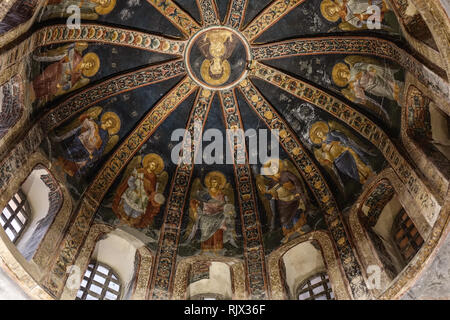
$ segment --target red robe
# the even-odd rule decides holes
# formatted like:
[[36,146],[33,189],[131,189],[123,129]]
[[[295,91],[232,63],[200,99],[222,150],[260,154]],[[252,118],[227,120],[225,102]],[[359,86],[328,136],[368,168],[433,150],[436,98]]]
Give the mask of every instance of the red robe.
[[[63,76],[63,64],[68,62],[68,56],[50,65],[38,76],[33,80],[33,86],[36,98],[37,99],[45,98],[47,100],[55,96],[59,89],[57,84],[61,84]],[[82,76],[82,70],[77,70],[78,65],[82,62],[83,58],[76,50],[73,55],[71,79],[71,87],[73,87],[79,80]]]
[[157,177],[153,172],[151,173],[144,169],[139,169],[137,174],[144,174],[144,189],[149,199],[146,209],[145,213],[141,217],[135,218],[130,218],[126,213],[123,208],[122,202],[122,196],[128,188],[128,178],[123,181],[119,186],[116,194],[113,201],[112,209],[121,220],[124,219],[128,221],[131,226],[141,229],[148,227],[152,223],[155,216],[159,213],[161,205],[155,202],[154,200],[156,192]]

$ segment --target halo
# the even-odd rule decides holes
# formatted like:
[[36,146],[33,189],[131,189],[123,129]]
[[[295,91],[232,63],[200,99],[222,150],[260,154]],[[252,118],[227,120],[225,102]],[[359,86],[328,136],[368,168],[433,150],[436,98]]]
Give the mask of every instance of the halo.
[[230,63],[226,60],[222,61],[223,72],[221,77],[217,79],[215,79],[211,76],[209,72],[210,72],[211,61],[209,60],[204,60],[201,66],[201,75],[202,77],[205,82],[211,85],[218,86],[222,85],[229,80],[229,79],[231,75],[231,68]]
[[330,13],[330,9],[337,6],[337,4],[331,0],[325,0],[321,2],[320,9],[323,17],[327,20],[331,22],[337,22],[340,18],[339,12],[334,13]]
[[323,138],[321,138],[318,136],[318,132],[328,133],[329,132],[329,128],[326,122],[317,122],[311,126],[310,133],[310,137],[311,141],[315,144],[320,144],[323,142]]
[[87,49],[88,47],[88,43],[83,41],[79,41],[81,42],[76,42],[75,45],[76,50],[80,51],[81,52]]
[[269,173],[272,173],[273,169],[277,168],[278,169],[276,173],[281,173],[279,172],[283,171],[283,163],[281,159],[275,158],[271,158],[273,159],[270,159],[263,164],[263,170],[268,170],[272,171]]
[[110,135],[112,135],[116,134],[120,131],[121,125],[121,121],[117,114],[113,112],[107,112],[102,116],[101,121],[103,123],[109,120],[113,122],[113,124],[112,128],[109,128],[108,131]]
[[95,11],[100,15],[105,15],[109,13],[114,9],[116,4],[116,0],[109,0],[108,4],[105,6],[99,5],[95,7]]
[[99,71],[100,65],[100,60],[97,54],[92,52],[88,53],[83,57],[83,62],[88,62],[88,61],[93,63],[93,67],[89,69],[83,69],[83,75],[86,77],[92,77]]
[[103,108],[99,106],[96,106],[89,109],[84,113],[85,115],[89,114],[93,114],[95,116],[91,119],[97,119],[103,111]]
[[205,178],[205,184],[209,189],[211,185],[211,181],[214,177],[218,182],[219,184],[219,188],[222,189],[225,187],[227,181],[225,175],[222,173],[218,171],[215,171],[208,173],[206,177]]
[[332,78],[334,83],[340,87],[345,87],[348,85],[349,81],[348,79],[342,76],[343,71],[344,72],[348,74],[350,73],[350,69],[349,68],[346,64],[342,63],[338,63],[333,67],[332,74]]
[[153,153],[145,156],[142,162],[145,169],[148,166],[150,162],[154,162],[156,165],[155,174],[157,175],[161,173],[164,169],[165,165],[163,159],[158,155]]

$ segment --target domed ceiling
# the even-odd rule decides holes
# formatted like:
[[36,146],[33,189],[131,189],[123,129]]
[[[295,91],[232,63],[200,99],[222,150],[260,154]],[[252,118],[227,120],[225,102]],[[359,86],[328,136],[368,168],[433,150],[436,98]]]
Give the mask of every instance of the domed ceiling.
[[[37,37],[47,45],[35,49],[27,65],[34,119],[42,119],[43,127],[51,132],[42,147],[64,175],[72,196],[77,200],[86,199],[97,205],[94,220],[126,231],[141,239],[156,255],[154,297],[165,297],[177,258],[205,254],[245,259],[247,279],[253,298],[265,298],[268,283],[264,258],[285,243],[312,231],[327,230],[335,242],[353,294],[358,295],[365,290],[361,273],[345,227],[346,210],[355,202],[366,184],[384,169],[403,160],[385,148],[386,143],[394,148],[400,133],[401,104],[406,71],[426,78],[415,58],[405,53],[404,37],[392,8],[383,0],[372,1],[379,9],[380,24],[362,9],[363,1],[301,0],[196,0],[108,0],[84,1],[81,7],[81,28],[66,28],[69,6],[80,1],[50,0],[40,12],[33,28],[42,30]],[[192,152],[180,152],[180,141],[188,136],[192,138]],[[237,147],[232,147],[226,137],[233,133]]]

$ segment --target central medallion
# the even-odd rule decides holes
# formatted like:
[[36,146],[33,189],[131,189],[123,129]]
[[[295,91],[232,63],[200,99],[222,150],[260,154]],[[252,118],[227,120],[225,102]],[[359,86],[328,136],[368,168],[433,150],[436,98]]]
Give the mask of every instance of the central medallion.
[[195,81],[201,86],[210,90],[224,90],[232,88],[247,76],[247,66],[251,60],[251,54],[249,45],[243,36],[235,30],[224,26],[214,26],[202,30],[192,37],[187,47],[185,58],[187,69],[190,76]]

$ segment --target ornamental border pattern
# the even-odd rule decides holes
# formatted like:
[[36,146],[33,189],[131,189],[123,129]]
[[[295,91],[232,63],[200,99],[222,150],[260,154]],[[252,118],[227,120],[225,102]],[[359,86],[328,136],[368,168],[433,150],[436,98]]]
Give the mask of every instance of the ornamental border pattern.
[[21,167],[26,163],[29,156],[35,152],[44,138],[44,133],[38,123],[28,131],[23,140],[16,144],[15,146],[8,154],[0,163],[0,193],[4,194],[3,193],[5,189],[9,187],[9,183],[11,179],[15,178],[18,171],[20,172]]
[[242,32],[245,37],[251,42],[252,42],[266,30],[272,26],[291,11],[299,5],[307,0],[275,0],[270,5],[257,15],[249,25]]
[[[149,286],[150,290],[149,296],[154,300],[161,300],[170,298],[172,292],[179,240],[181,231],[181,226],[184,209],[189,192],[188,190],[194,169],[194,161],[203,135],[198,130],[197,123],[201,123],[203,131],[215,94],[207,89],[199,89],[197,96],[186,126],[186,131],[193,137],[192,142],[194,146],[189,154],[190,164],[182,163],[183,159],[181,159],[173,175],[171,188],[166,207],[164,217],[164,221],[160,235],[158,250],[156,254],[153,270],[153,275]],[[190,139],[185,139],[182,141],[187,141]]]
[[86,236],[90,226],[101,200],[115,179],[120,173],[122,169],[132,158],[140,146],[146,142],[152,135],[160,123],[166,119],[196,88],[190,80],[186,78],[177,85],[149,112],[141,123],[136,128],[125,140],[99,172],[93,183],[87,190],[83,199],[75,215],[75,219],[64,239],[59,249],[60,254],[52,267],[51,275],[46,279],[45,286],[56,296],[61,292],[66,276],[65,271],[67,267],[74,259]]
[[88,88],[73,96],[66,100],[44,116],[40,121],[44,130],[48,132],[55,128],[67,120],[75,114],[111,97],[146,86],[162,82],[185,74],[185,68],[182,59],[172,61],[145,68],[112,78],[96,85]]
[[36,31],[26,39],[13,48],[5,52],[0,55],[0,71],[4,74],[5,70],[22,61],[23,58],[30,55],[33,51],[39,47],[55,44],[80,41],[87,42],[92,42],[124,46],[155,52],[172,55],[181,56],[185,50],[186,41],[168,39],[161,36],[126,29],[93,24],[82,24],[80,29],[68,29],[66,25],[56,25],[45,27]]
[[[245,136],[236,134],[237,144],[241,150],[245,150],[245,154],[241,154],[232,145],[228,145],[233,157],[233,163],[236,187],[238,194],[243,236],[244,240],[244,255],[247,279],[250,292],[250,296],[254,299],[262,299],[269,298],[268,283],[264,248],[262,238],[261,224],[258,212],[255,191],[252,182],[252,172],[249,164]],[[223,120],[227,130],[244,130],[244,127],[234,90],[220,92]],[[235,141],[231,135],[229,141]]]
[[445,199],[446,194],[450,183],[445,176],[428,156],[412,138],[407,134],[408,124],[408,112],[409,105],[410,91],[413,87],[423,95],[427,97],[436,104],[433,97],[428,95],[420,90],[417,85],[417,80],[408,73],[406,76],[405,87],[405,92],[402,105],[401,126],[401,139],[406,150],[413,161],[427,179],[427,181],[432,189],[440,199]]
[[148,288],[148,284],[152,273],[152,266],[154,257],[152,253],[148,248],[144,246],[138,249],[137,253],[139,257],[139,266],[137,272],[136,279],[131,300],[145,300],[147,295]]
[[388,59],[399,64],[417,77],[419,81],[439,92],[445,98],[450,98],[449,86],[447,82],[426,67],[405,51],[390,41],[374,37],[343,36],[337,37],[325,37],[290,40],[261,45],[254,47],[252,51],[254,59],[259,60],[267,60],[302,55],[335,54],[358,54],[376,56]]
[[250,106],[268,127],[273,130],[280,130],[280,145],[285,149],[304,178],[317,200],[324,213],[324,216],[336,245],[354,296],[356,299],[366,297],[368,292],[363,280],[362,272],[353,251],[339,210],[333,195],[320,171],[304,150],[304,148],[297,137],[286,124],[273,108],[262,96],[250,81],[243,81],[240,86],[241,91]]
[[242,26],[247,9],[248,4],[248,0],[232,0],[229,10],[225,19],[225,25],[235,29],[240,30],[241,26]]
[[[10,78],[7,82],[11,82],[12,81],[19,86],[19,96],[21,96],[18,107],[22,108],[22,114],[13,126],[9,128],[7,133],[0,139],[0,154],[6,151],[11,146],[13,141],[16,136],[27,122],[30,116],[30,108],[27,107],[25,103],[25,93],[24,86],[22,80],[24,78],[22,74],[17,74]],[[0,90],[2,90],[4,85],[6,85],[6,81],[0,86]]]
[[202,25],[204,27],[211,25],[220,25],[219,16],[217,5],[215,0],[196,0],[198,8],[199,8],[201,17],[203,22]]
[[150,4],[163,15],[181,31],[184,35],[189,37],[200,31],[201,27],[192,17],[178,6],[174,1],[170,0],[145,0]]
[[400,153],[394,144],[389,138],[386,133],[382,130],[368,118],[333,96],[317,88],[302,81],[287,75],[275,69],[259,63],[254,63],[251,71],[251,75],[268,82],[295,96],[312,104],[329,113],[333,116],[342,121],[358,132],[380,150],[390,164],[406,184],[409,190],[422,210],[429,224],[432,225],[437,218],[441,206],[427,187],[414,171],[406,160]]

